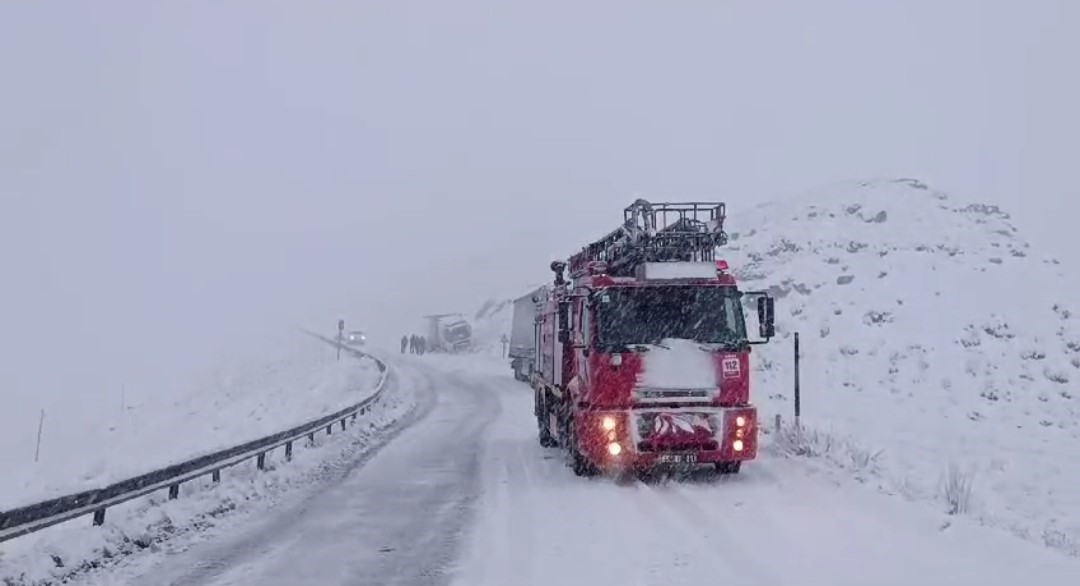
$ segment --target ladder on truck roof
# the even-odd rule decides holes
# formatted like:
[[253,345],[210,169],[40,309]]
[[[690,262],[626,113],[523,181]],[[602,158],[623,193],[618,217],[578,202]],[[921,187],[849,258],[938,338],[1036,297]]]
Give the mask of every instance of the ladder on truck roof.
[[572,278],[587,274],[590,262],[601,261],[607,264],[606,273],[618,277],[635,276],[636,268],[646,262],[674,262],[715,261],[715,247],[727,244],[727,235],[723,229],[726,205],[719,202],[652,203],[640,198],[624,210],[624,224],[600,239],[583,247],[582,251],[570,257],[569,268]]

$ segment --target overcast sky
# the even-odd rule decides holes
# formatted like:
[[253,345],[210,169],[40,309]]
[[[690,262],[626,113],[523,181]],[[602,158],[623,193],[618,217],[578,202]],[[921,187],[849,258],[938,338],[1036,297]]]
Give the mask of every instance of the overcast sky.
[[332,327],[336,317],[393,337],[425,311],[471,311],[490,295],[511,295],[521,284],[548,278],[547,263],[617,225],[623,207],[636,197],[722,199],[734,207],[811,190],[836,180],[881,175],[917,176],[962,197],[1006,205],[1038,245],[1066,250],[1075,229],[1077,154],[1080,150],[1080,4],[1074,0],[787,0],[299,1],[167,2],[163,1],[0,2],[0,352],[0,394],[54,394],[74,389],[89,398],[125,383],[152,387],[229,350],[311,323]]

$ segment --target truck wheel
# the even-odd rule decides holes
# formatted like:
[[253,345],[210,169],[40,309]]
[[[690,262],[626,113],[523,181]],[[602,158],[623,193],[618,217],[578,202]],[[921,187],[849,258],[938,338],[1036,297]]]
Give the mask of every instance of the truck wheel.
[[741,468],[741,461],[736,461],[732,462],[720,462],[716,463],[716,469],[718,474],[723,475],[731,475],[738,474]]
[[538,428],[538,436],[539,442],[542,447],[548,448],[557,446],[557,442],[550,432],[548,410],[547,412],[546,401],[542,401],[538,408],[537,422]]
[[581,477],[591,477],[599,474],[599,469],[595,466],[580,452],[574,424],[573,420],[569,418],[567,426],[569,429],[567,435],[568,439],[567,444],[569,463],[575,475]]

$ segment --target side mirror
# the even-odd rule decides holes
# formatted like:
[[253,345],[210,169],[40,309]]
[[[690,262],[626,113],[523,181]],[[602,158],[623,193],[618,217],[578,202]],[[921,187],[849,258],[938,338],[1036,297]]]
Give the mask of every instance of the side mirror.
[[774,298],[767,296],[763,296],[758,298],[757,308],[760,334],[761,337],[769,339],[775,335],[775,317]]

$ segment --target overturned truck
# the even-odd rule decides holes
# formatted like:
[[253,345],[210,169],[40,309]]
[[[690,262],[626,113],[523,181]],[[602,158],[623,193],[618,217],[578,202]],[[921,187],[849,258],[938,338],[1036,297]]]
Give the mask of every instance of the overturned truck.
[[450,353],[458,353],[467,351],[471,348],[472,340],[472,328],[461,314],[436,314],[424,316],[428,321],[427,334],[425,338],[427,351]]

